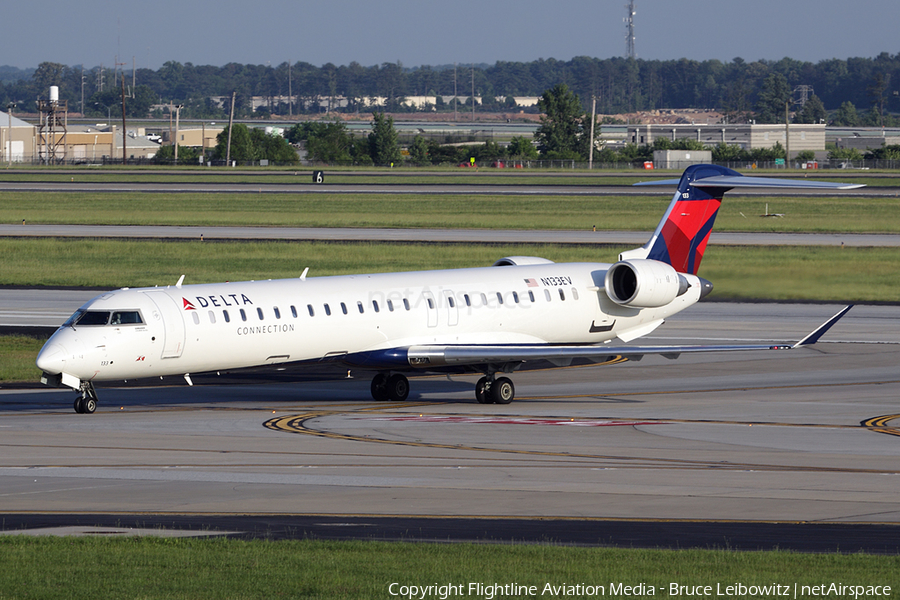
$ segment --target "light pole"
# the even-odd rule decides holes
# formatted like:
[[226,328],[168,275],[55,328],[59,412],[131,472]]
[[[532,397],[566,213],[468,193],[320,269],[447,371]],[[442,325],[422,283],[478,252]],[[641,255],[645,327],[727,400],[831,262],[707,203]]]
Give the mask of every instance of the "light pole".
[[15,103],[11,102],[7,104],[7,116],[8,120],[7,139],[6,141],[8,150],[7,151],[8,165],[8,169],[11,165],[12,151],[11,124],[12,116],[12,110],[16,107]]
[[178,146],[179,126],[180,110],[184,107],[183,103],[175,106],[176,112],[175,137],[174,144],[174,157],[176,166],[178,162]]

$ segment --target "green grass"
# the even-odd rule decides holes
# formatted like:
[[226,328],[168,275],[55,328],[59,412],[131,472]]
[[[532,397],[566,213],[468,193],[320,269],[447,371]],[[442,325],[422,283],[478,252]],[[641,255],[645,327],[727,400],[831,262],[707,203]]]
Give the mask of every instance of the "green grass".
[[[35,360],[38,352],[46,340],[26,336],[12,335],[4,336],[0,334],[0,382],[21,381],[38,382],[42,372],[36,367]],[[2,590],[0,590],[0,598],[2,598]]]
[[[329,275],[488,266],[501,257],[517,255],[541,256],[557,262],[614,262],[623,247],[552,245],[401,244],[304,242],[182,242],[45,239],[0,239],[0,253],[4,258],[4,267],[0,272],[0,285],[63,286],[114,288],[173,284],[184,273],[186,284],[299,277],[305,267],[310,267],[309,277]],[[900,248],[780,247],[739,247],[713,246],[707,251],[699,274],[715,283],[714,297],[751,299],[900,302],[900,287],[896,283],[896,265],[900,263]]]
[[[160,182],[179,183],[205,181],[220,183],[284,183],[313,185],[312,174],[314,170],[324,170],[326,184],[451,184],[557,185],[585,186],[626,185],[658,178],[678,178],[682,170],[656,171],[652,172],[627,168],[615,171],[556,169],[508,169],[500,170],[483,166],[476,170],[454,166],[417,168],[403,167],[396,169],[353,167],[287,167],[226,169],[202,167],[140,166],[117,167],[109,165],[101,168],[94,167],[34,168],[24,172],[20,169],[15,172],[0,171],[0,181],[25,182],[127,183],[131,182],[152,183]],[[852,174],[845,171],[793,172],[788,174],[783,170],[756,171],[747,169],[743,173],[748,176],[761,175],[779,177],[806,177],[830,181],[863,184],[874,187],[900,187],[900,176],[894,171],[874,171]]]
[[[648,196],[578,196],[482,195],[294,194],[265,194],[61,193],[44,194],[0,192],[0,224],[59,224],[243,226],[529,229],[587,230],[594,225],[601,230],[633,230],[653,232],[670,199],[667,194]],[[727,197],[716,221],[716,231],[788,232],[900,233],[900,197],[772,197]],[[786,214],[785,218],[760,218],[768,206],[770,212]]]
[[[560,547],[551,545],[427,544],[370,542],[256,541],[139,538],[113,539],[0,537],[0,598],[80,599],[155,598],[263,598],[362,599],[391,597],[391,584],[418,586],[464,584],[464,594],[449,597],[488,598],[487,594],[469,593],[468,583],[537,586],[536,595],[547,598],[572,597],[559,594],[541,594],[546,585],[603,585],[611,596],[611,584],[655,586],[657,596],[667,596],[671,582],[683,585],[711,585],[715,594],[716,585],[789,585],[810,585],[835,582],[851,585],[890,585],[896,591],[900,561],[896,556],[798,554],[786,552],[733,552],[722,550],[632,550]],[[426,594],[424,598],[440,598],[441,594]]]

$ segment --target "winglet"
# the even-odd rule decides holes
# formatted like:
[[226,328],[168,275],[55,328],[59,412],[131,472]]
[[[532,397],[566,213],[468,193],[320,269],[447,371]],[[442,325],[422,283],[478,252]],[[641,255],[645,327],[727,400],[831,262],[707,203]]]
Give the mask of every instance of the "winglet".
[[811,333],[795,344],[792,348],[797,348],[814,344],[839,320],[854,306],[852,305],[848,305]]

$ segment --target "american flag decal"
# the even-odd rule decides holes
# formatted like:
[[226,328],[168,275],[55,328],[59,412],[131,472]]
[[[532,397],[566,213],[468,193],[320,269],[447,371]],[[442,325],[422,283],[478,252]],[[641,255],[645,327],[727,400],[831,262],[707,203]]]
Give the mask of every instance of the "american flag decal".
[[524,280],[528,287],[538,287],[538,282],[533,278],[528,278]]

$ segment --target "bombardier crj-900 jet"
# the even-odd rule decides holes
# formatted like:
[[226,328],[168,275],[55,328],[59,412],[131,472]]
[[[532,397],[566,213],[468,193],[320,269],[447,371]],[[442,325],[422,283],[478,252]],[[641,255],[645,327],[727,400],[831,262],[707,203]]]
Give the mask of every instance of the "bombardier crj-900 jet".
[[491,267],[307,278],[307,270],[296,279],[183,285],[183,276],[174,286],[117,290],[99,295],[82,306],[49,339],[36,359],[44,384],[76,389],[75,412],[93,414],[98,403],[94,383],[178,375],[192,385],[191,375],[318,368],[326,365],[372,372],[371,393],[376,400],[403,401],[409,395],[408,373],[483,373],[474,388],[478,403],[510,403],[516,391],[508,375],[520,369],[615,362],[654,353],[673,358],[688,352],[740,350],[779,350],[812,344],[848,310],[849,306],[795,345],[649,346],[612,345],[614,339],[626,344],[657,329],[667,318],[695,304],[712,290],[712,283],[696,276],[724,193],[733,188],[759,187],[845,189],[862,186],[752,177],[716,165],[696,165],[687,169],[680,179],[647,183],[679,186],[671,203],[647,245],[621,254],[617,263],[556,263],[543,258],[520,256],[501,258]]

